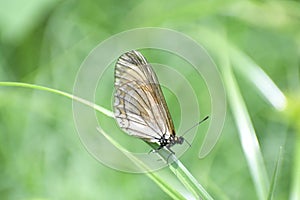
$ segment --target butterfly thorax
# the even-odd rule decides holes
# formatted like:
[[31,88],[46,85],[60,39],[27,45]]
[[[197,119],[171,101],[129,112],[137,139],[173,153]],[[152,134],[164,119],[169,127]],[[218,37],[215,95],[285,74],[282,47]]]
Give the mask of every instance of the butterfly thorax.
[[158,141],[158,142],[160,145],[161,146],[157,149],[160,149],[164,147],[166,147],[168,149],[174,145],[177,144],[182,144],[184,140],[184,138],[180,136],[181,137],[179,137],[174,134],[170,135],[171,136],[167,138],[165,133]]

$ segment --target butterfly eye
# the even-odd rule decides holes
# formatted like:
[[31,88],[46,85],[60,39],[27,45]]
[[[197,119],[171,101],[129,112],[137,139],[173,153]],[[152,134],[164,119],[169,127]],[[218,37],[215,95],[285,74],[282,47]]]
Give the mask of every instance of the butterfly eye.
[[178,137],[178,142],[179,144],[183,144],[184,140],[184,138],[182,137]]

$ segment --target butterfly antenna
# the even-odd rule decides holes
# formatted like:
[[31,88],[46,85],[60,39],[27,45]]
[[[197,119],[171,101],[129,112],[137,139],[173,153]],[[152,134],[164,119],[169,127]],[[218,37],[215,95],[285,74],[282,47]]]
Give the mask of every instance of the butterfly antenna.
[[190,148],[191,146],[191,145],[187,140],[183,140],[189,145]]
[[[190,128],[183,133],[182,136],[182,137],[191,130],[202,123],[202,122],[206,121],[209,117],[210,116],[206,116],[205,118],[198,122]],[[189,143],[188,144],[191,146]]]

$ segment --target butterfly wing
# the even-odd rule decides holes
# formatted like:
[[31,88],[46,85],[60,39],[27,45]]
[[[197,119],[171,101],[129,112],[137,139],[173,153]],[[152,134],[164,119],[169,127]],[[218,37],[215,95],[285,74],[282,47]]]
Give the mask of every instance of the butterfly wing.
[[119,126],[130,135],[137,137],[150,142],[157,142],[164,134],[164,138],[169,138],[173,133],[175,137],[174,126],[165,100],[157,78],[150,64],[146,60],[140,52],[136,51],[130,51],[120,56],[115,67],[115,88],[114,107],[115,117]]

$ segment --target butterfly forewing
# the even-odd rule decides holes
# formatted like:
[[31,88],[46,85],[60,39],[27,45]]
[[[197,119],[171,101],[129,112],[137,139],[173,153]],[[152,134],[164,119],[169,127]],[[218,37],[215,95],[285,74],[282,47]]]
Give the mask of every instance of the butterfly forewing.
[[155,142],[159,143],[159,138],[169,138],[172,134],[175,136],[174,126],[165,100],[157,78],[151,66],[139,52],[135,51],[131,51],[122,55],[117,61],[115,69],[115,90],[116,88],[114,105],[115,117],[120,127],[129,134],[150,142]]

